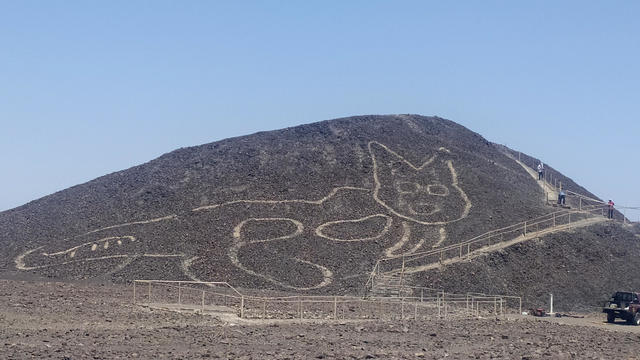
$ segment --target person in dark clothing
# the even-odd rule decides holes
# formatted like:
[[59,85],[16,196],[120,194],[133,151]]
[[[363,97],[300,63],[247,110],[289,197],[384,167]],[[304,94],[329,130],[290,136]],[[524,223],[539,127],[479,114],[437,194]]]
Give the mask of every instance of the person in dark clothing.
[[558,196],[558,204],[561,205],[565,205],[566,203],[566,192],[565,194],[564,190],[561,190]]
[[542,180],[544,177],[544,170],[543,163],[540,162],[538,166],[537,167],[538,174],[539,176],[538,180]]
[[614,202],[610,199],[608,202],[608,217],[609,219],[613,219],[614,209]]

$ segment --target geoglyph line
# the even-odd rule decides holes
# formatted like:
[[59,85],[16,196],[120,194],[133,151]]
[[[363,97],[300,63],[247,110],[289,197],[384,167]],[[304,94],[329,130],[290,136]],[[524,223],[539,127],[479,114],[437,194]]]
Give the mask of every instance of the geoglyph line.
[[451,174],[452,178],[452,185],[459,193],[465,203],[464,208],[459,218],[449,221],[444,221],[428,222],[419,220],[398,212],[379,198],[379,192],[382,186],[381,182],[378,175],[378,162],[374,153],[372,146],[374,144],[381,147],[407,165],[415,170],[420,170],[434,161],[436,157],[435,155],[418,167],[408,161],[407,160],[384,145],[373,141],[368,144],[370,154],[373,162],[374,190],[373,194],[374,200],[384,207],[390,212],[399,217],[424,225],[443,225],[460,220],[467,217],[472,206],[471,202],[465,192],[459,187],[457,173],[451,160],[447,160],[446,163]]
[[[325,238],[332,241],[341,242],[355,242],[375,240],[380,238],[386,234],[390,228],[392,224],[393,220],[391,217],[384,214],[374,214],[359,219],[349,220],[340,220],[328,222],[321,225],[316,228],[315,233],[317,236]],[[342,239],[330,236],[323,233],[323,230],[325,227],[337,224],[350,223],[355,223],[362,222],[375,217],[383,217],[387,220],[384,228],[378,235],[370,237],[357,238],[353,239]]]
[[222,207],[235,204],[242,203],[267,204],[278,204],[293,203],[316,204],[318,205],[323,203],[335,195],[340,191],[345,190],[370,191],[371,190],[366,188],[343,186],[345,187],[337,187],[333,189],[329,194],[322,198],[317,200],[289,199],[291,200],[238,200],[217,204],[203,206],[192,209],[194,212]]
[[385,255],[389,258],[398,258],[403,256],[412,254],[418,250],[423,246],[427,239],[421,238],[418,242],[413,248],[405,252],[398,254],[395,253],[404,246],[410,239],[411,229],[409,224],[405,221],[402,222],[403,230],[403,234],[400,240],[392,246],[385,250]]
[[[459,186],[456,171],[451,160],[445,162],[452,179],[451,187],[455,188],[465,204],[459,218],[448,221],[431,222],[423,221],[402,213],[387,204],[377,196],[382,185],[378,175],[378,162],[372,148],[374,144],[415,170],[421,170],[434,163],[438,155],[433,155],[419,166],[414,165],[386,146],[372,140],[367,145],[373,166],[374,189],[349,186],[335,187],[325,196],[316,200],[295,199],[285,200],[237,200],[197,207],[190,211],[194,212],[222,208],[236,204],[286,204],[295,203],[320,205],[343,191],[349,190],[367,192],[379,204],[387,210],[389,214],[374,214],[358,219],[337,220],[322,224],[315,229],[315,235],[335,242],[351,242],[375,240],[385,236],[389,231],[393,221],[392,214],[403,219],[403,236],[397,243],[385,250],[385,254],[395,256],[403,256],[396,253],[409,242],[411,231],[409,222],[430,226],[447,224],[467,217],[472,206],[468,197]],[[229,248],[228,256],[236,267],[248,273],[284,287],[299,290],[308,290],[323,287],[331,283],[333,278],[333,272],[326,267],[298,258],[289,258],[294,261],[311,266],[322,272],[323,280],[319,284],[308,287],[292,286],[267,275],[258,273],[245,267],[238,259],[238,253],[241,248],[249,244],[285,240],[301,235],[304,229],[302,222],[289,218],[270,217],[272,218],[252,218],[243,220],[233,228],[234,244]],[[71,260],[49,265],[29,266],[25,265],[25,257],[43,248],[39,247],[25,252],[15,259],[16,267],[21,270],[29,270],[80,262],[120,258],[126,260],[116,268],[122,268],[138,257],[183,258],[181,267],[184,274],[193,279],[198,279],[189,269],[196,257],[187,258],[186,254],[122,254]],[[352,239],[345,239],[324,233],[328,226],[362,222],[376,217],[383,217],[387,220],[382,231],[375,236]],[[242,228],[249,222],[289,221],[296,227],[290,234],[273,238],[245,241],[242,237]],[[113,236],[71,247],[64,250],[42,254],[49,257],[68,255],[72,259],[80,248],[91,246],[91,251],[98,251],[99,246],[106,250],[113,244],[122,245],[123,240],[137,241],[134,236]],[[140,221],[130,222],[100,228],[72,237],[76,238],[107,230],[134,225],[141,225],[179,219],[177,214]],[[414,247],[403,254],[411,254],[423,246],[427,239],[421,239]],[[446,231],[441,227],[439,241],[435,246],[439,246],[446,238]],[[441,152],[451,153],[448,149],[440,148]]]

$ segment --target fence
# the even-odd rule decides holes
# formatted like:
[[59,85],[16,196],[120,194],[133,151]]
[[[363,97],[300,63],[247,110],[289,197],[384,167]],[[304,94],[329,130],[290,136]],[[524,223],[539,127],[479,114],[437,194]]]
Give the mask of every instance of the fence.
[[205,312],[221,312],[232,313],[243,319],[357,320],[427,320],[437,318],[448,318],[478,316],[501,316],[510,312],[521,311],[521,298],[504,296],[494,296],[482,294],[453,294],[440,291],[426,291],[422,288],[419,296],[395,297],[379,297],[365,298],[350,296],[291,296],[269,297],[247,296],[242,294],[228,284],[220,282],[168,281],[158,280],[134,280],[134,290],[133,299],[134,303],[187,309]]
[[418,268],[431,264],[443,264],[448,260],[469,258],[475,251],[491,249],[490,247],[516,239],[521,236],[541,235],[550,230],[567,227],[576,222],[598,215],[604,216],[604,207],[597,206],[585,206],[580,210],[563,210],[555,212],[527,221],[490,231],[463,242],[436,249],[380,259],[376,263],[365,285],[365,294],[373,287],[376,280],[381,274],[400,274],[402,283],[403,275],[422,270]]

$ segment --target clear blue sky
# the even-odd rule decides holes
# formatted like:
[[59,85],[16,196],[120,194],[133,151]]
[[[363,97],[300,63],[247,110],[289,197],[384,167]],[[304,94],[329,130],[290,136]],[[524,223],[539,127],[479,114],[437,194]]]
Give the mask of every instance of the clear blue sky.
[[0,211],[97,177],[145,162],[171,150],[264,130],[270,130],[338,117],[365,114],[415,113],[449,118],[492,140],[541,158],[603,198],[613,198],[618,204],[640,206],[638,157],[640,153],[638,114],[640,93],[640,1],[131,1],[31,1],[0,0],[0,147],[2,163]]

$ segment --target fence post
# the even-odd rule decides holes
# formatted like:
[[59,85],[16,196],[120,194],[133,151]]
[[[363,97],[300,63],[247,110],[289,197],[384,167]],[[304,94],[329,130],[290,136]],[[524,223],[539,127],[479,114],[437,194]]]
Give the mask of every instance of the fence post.
[[418,309],[417,301],[414,305],[414,320],[417,320],[417,307]]
[[241,296],[240,311],[240,317],[243,318],[244,318],[244,296]]
[[423,300],[423,295],[424,289],[421,289],[421,296],[420,301],[422,304]]
[[404,297],[402,297],[401,300],[401,320],[404,320]]
[[149,280],[148,285],[148,302],[150,305],[151,301],[151,283]]
[[178,281],[178,305],[182,304],[181,303],[181,283],[182,282]]
[[205,301],[205,292],[203,289],[202,292],[201,301],[202,311],[204,311]]
[[460,245],[459,252],[459,257],[462,258],[462,245]]
[[582,204],[582,199],[583,198],[579,197],[579,209],[581,212]]
[[264,298],[263,301],[263,318],[266,318],[266,298]]
[[299,315],[300,319],[303,319],[302,304],[302,300],[299,296],[298,298],[298,305]]
[[136,302],[136,282],[134,279],[133,284],[133,303],[135,306]]
[[338,319],[337,318],[337,296],[334,296],[334,320]]
[[524,236],[526,236],[527,232],[527,223],[525,220],[524,225]]
[[553,227],[557,226],[556,225],[556,215],[554,211],[553,216]]
[[519,315],[522,314],[522,299],[523,298],[519,297]]
[[469,296],[470,295],[466,294],[466,309],[468,315],[469,309]]

